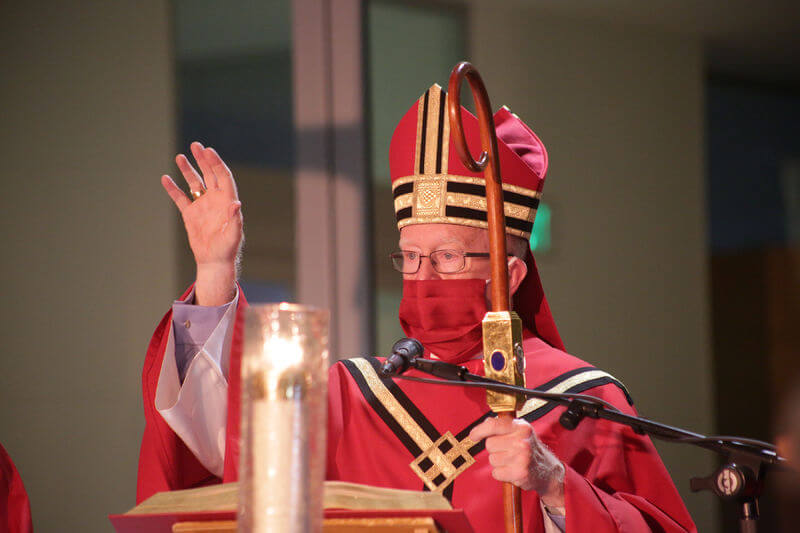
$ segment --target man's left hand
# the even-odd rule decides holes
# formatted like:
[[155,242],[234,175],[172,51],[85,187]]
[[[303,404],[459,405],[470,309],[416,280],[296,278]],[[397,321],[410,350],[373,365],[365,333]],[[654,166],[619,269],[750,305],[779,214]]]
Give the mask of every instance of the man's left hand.
[[543,503],[549,507],[564,507],[564,480],[565,468],[559,459],[540,441],[530,423],[520,419],[500,419],[492,417],[473,428],[468,437],[475,442],[486,439],[485,446],[488,453],[493,477],[499,481],[510,482],[524,490],[533,490],[538,493]]

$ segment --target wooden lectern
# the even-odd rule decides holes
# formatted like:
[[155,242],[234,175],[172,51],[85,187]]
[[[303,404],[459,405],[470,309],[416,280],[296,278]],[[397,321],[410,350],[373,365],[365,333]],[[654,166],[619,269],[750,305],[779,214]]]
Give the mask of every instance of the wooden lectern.
[[[382,533],[471,533],[473,530],[462,510],[376,510],[368,511],[337,509],[326,510],[323,526],[323,533],[342,533],[347,532]],[[237,525],[234,511],[227,512],[163,513],[132,515],[126,514],[109,516],[116,533],[237,533]]]
[[[354,532],[385,533],[469,533],[473,530],[462,510],[454,510],[446,499],[440,493],[390,489],[337,481],[327,481],[324,490],[324,515],[323,532],[328,533]],[[238,496],[238,482],[200,488],[158,493],[125,514],[113,515],[109,517],[117,533],[225,533],[237,531],[236,517]]]
[[[437,525],[432,517],[376,517],[374,518],[325,518],[323,525],[323,533],[439,533],[443,531]],[[172,526],[172,533],[237,533],[236,521],[193,521],[191,522],[179,522]]]

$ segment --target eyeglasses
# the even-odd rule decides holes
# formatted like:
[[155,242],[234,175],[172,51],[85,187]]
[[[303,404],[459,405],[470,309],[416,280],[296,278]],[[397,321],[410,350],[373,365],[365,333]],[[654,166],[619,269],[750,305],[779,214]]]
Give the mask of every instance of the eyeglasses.
[[428,255],[424,255],[414,251],[397,251],[390,254],[390,256],[394,269],[404,274],[413,274],[419,271],[422,257],[428,257],[434,270],[439,273],[444,274],[450,274],[457,273],[463,270],[466,264],[465,257],[480,257],[487,258],[491,255],[487,252],[467,252],[445,249],[432,252]]

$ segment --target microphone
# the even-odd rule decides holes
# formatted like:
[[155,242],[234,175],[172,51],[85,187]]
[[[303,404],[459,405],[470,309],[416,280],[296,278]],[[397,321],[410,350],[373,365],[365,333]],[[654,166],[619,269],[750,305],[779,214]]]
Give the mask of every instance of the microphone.
[[416,358],[422,356],[424,352],[424,348],[418,340],[411,338],[402,338],[393,345],[391,354],[386,360],[381,368],[381,373],[385,376],[389,376],[402,373],[408,369]]

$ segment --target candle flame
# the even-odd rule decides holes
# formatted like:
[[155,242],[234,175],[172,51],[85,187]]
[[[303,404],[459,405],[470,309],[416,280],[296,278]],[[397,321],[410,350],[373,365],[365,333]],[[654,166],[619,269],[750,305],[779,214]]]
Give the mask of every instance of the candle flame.
[[278,375],[287,369],[298,366],[303,362],[303,351],[301,347],[299,339],[290,339],[282,337],[269,337],[264,340],[262,351],[264,359],[270,362],[271,371]]

